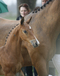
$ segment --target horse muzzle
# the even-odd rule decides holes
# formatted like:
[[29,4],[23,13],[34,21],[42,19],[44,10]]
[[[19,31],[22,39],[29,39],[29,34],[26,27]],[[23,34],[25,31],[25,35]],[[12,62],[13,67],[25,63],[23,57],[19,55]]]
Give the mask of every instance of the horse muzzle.
[[34,48],[39,46],[40,42],[36,39],[32,39],[34,40],[30,40],[30,42],[33,46]]

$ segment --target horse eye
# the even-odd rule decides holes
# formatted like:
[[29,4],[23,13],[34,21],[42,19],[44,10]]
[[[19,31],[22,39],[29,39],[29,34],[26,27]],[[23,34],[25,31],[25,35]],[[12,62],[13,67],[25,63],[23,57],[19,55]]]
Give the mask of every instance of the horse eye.
[[24,33],[27,33],[26,29],[25,31],[24,29]]

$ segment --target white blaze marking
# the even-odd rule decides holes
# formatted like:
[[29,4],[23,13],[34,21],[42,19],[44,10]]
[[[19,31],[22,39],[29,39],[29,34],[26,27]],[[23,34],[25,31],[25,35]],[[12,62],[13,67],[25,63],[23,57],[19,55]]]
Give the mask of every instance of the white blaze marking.
[[31,29],[31,26],[29,26],[29,29]]
[[35,38],[39,46],[40,43],[36,37]]

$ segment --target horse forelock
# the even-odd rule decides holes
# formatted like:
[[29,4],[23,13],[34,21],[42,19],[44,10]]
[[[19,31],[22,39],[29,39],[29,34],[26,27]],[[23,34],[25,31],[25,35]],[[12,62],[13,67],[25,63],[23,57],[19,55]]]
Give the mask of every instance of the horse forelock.
[[10,34],[15,27],[19,25],[20,24],[16,24],[9,32],[7,36],[6,37],[5,44],[3,45],[5,45]]
[[42,8],[46,7],[46,5],[50,3],[50,2],[54,0],[48,0],[46,3],[39,8],[38,6],[38,8],[33,10],[32,13],[37,13],[37,12],[42,10],[39,9],[44,9]]

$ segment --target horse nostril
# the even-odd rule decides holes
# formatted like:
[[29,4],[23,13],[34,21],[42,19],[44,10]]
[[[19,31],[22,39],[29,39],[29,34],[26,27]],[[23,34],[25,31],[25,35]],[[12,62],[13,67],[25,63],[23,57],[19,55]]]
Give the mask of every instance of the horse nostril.
[[35,45],[38,46],[37,42],[36,41]]
[[31,45],[32,44],[34,48],[38,46],[39,46],[40,43],[39,42],[37,39],[32,39],[34,40],[30,40]]

